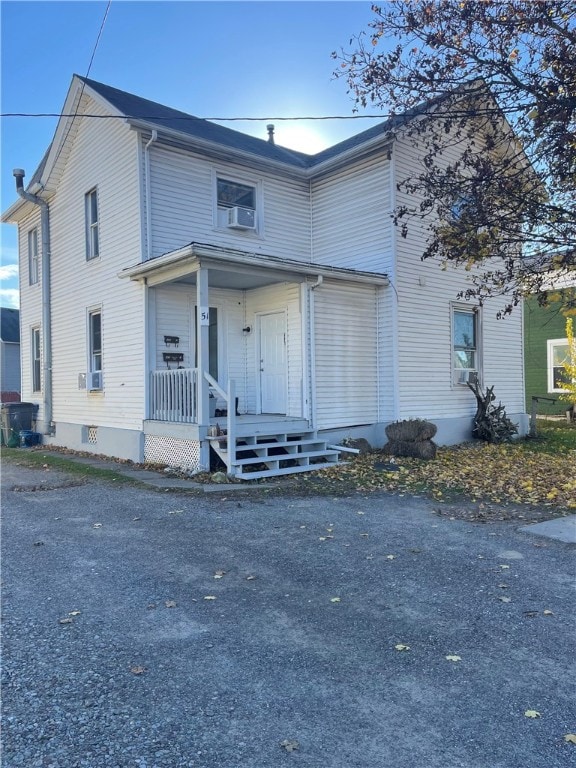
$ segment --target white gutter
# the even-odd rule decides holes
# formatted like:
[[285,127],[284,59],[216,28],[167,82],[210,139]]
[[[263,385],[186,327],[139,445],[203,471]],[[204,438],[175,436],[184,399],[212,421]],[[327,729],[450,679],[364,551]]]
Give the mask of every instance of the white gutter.
[[25,191],[23,183],[25,172],[21,169],[16,169],[12,172],[16,179],[16,189],[19,197],[40,207],[41,213],[42,265],[41,271],[42,295],[42,364],[43,422],[42,432],[47,435],[54,435],[54,427],[52,421],[52,349],[51,326],[50,250],[50,231],[49,208],[48,203],[37,195]]
[[[246,151],[217,142],[208,140],[166,127],[160,129],[159,141],[172,139],[185,145],[192,151],[196,149],[210,151],[218,155],[224,155],[227,159],[231,157],[254,164],[254,162],[267,166],[282,169],[286,172],[309,178],[354,159],[356,155],[362,155],[382,145],[391,145],[396,137],[389,131],[383,132],[342,152],[338,152],[333,156],[322,162],[308,166],[294,164],[288,161],[278,160],[265,157],[259,153]],[[126,123],[137,130],[153,131],[157,130],[152,122],[126,117]],[[316,155],[303,155],[311,161]],[[276,145],[281,150],[292,151],[288,148]],[[295,151],[295,159],[298,157]]]
[[274,270],[280,272],[297,273],[301,275],[348,280],[356,282],[387,286],[389,282],[388,275],[313,264],[263,255],[250,254],[240,251],[196,244],[192,244],[166,255],[152,259],[148,262],[125,269],[118,273],[118,277],[140,280],[158,271],[190,262],[190,272],[195,271],[192,263],[201,259],[204,266],[210,267],[210,262],[214,265],[237,265],[250,266],[263,270]]

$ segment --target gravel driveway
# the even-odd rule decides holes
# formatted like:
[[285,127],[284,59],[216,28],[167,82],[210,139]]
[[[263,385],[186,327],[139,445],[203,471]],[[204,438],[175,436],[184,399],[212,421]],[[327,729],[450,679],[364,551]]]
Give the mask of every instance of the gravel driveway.
[[474,524],[435,515],[427,500],[381,495],[333,499],[209,494],[204,498],[92,482],[75,487],[54,471],[45,491],[32,470],[13,466],[5,477],[3,499],[3,768],[285,768],[566,768],[576,761],[576,746],[564,737],[576,733],[575,680],[574,546],[517,531],[515,523]]

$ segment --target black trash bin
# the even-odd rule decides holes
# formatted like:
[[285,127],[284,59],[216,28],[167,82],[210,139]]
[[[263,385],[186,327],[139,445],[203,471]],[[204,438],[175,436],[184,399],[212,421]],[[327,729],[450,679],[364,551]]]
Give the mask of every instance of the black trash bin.
[[19,445],[19,435],[22,430],[31,430],[37,409],[37,405],[33,403],[17,402],[12,403],[3,403],[1,407],[1,423],[2,435],[4,444],[8,445],[11,437],[16,436]]

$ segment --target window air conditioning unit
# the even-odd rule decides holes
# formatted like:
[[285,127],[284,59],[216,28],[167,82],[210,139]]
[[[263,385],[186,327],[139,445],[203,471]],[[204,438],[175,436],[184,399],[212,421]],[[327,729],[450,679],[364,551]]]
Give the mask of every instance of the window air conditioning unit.
[[228,209],[228,227],[237,229],[250,230],[255,230],[255,211],[252,209],[236,206]]
[[88,390],[92,391],[97,390],[101,390],[103,387],[103,382],[102,371],[93,371],[86,374],[86,385]]
[[475,370],[461,370],[458,375],[458,384],[474,384],[478,383],[478,372]]

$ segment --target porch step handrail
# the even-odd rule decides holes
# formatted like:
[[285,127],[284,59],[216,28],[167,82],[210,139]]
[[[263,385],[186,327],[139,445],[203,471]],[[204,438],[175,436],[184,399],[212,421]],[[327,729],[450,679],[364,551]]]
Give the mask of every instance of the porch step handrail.
[[204,374],[204,378],[207,380],[211,387],[215,389],[222,398],[226,401],[228,396],[224,390],[219,384],[209,373],[205,371]]
[[227,409],[227,434],[226,438],[227,442],[226,460],[227,472],[230,476],[234,476],[237,471],[236,442],[236,412],[235,381],[229,379],[226,392],[219,384],[208,372],[204,371],[204,377],[211,387],[216,390],[226,403]]

